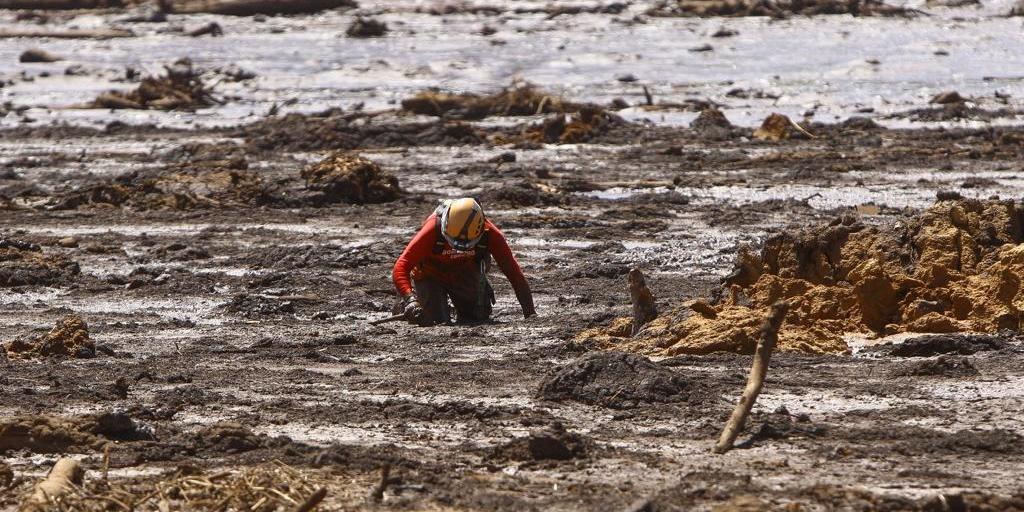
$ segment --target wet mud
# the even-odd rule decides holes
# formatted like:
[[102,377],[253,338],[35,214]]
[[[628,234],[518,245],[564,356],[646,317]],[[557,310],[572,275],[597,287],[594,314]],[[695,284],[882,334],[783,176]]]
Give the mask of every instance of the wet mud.
[[[966,68],[959,101],[928,103],[938,91],[954,90],[928,74],[898,80],[922,89],[870,103],[865,100],[893,83],[886,62],[862,63],[871,48],[851,57],[850,73],[819,64],[814,43],[793,69],[750,68],[747,39],[773,49],[852,29],[846,48],[868,43],[861,28],[899,33],[935,26],[970,53],[962,37],[1004,21],[942,21],[942,16],[893,19],[876,3],[739,4],[711,19],[670,3],[493,6],[370,2],[355,12],[328,9],[315,16],[252,16],[114,11],[0,15],[0,22],[130,26],[135,36],[96,42],[102,63],[58,39],[43,46],[64,61],[18,63],[27,46],[5,38],[0,171],[0,305],[5,357],[0,357],[0,487],[0,508],[14,508],[61,454],[75,454],[89,474],[71,509],[108,509],[112,498],[141,510],[293,507],[324,489],[320,510],[960,510],[1020,510],[1022,381],[1019,297],[1023,131],[1009,118],[1019,107],[1009,78],[979,79],[987,59]],[[498,300],[491,324],[418,328],[399,322],[370,325],[392,314],[391,265],[427,214],[449,196],[476,196],[509,241],[533,288],[539,317],[523,320],[508,283],[496,268],[489,274]],[[722,456],[709,453],[747,379],[755,332],[769,303],[784,298],[792,302],[762,393],[734,450]],[[189,55],[209,104],[176,103],[179,93],[142,99],[141,76],[169,78],[162,65]],[[115,86],[144,108],[79,109]],[[449,55],[467,40],[487,48],[491,59],[464,62]],[[604,48],[626,32],[646,46],[643,55]],[[360,17],[385,23],[388,31],[345,36]],[[630,293],[630,272],[638,267],[650,294]],[[280,60],[268,59],[254,40],[280,42]],[[221,37],[189,37],[187,31],[216,22]],[[653,320],[634,330],[634,297]],[[793,75],[814,76],[815,90],[786,85]],[[524,69],[534,88],[518,87],[511,69]],[[945,118],[911,115],[914,108],[953,112]],[[686,78],[665,78],[667,54]],[[914,51],[932,55],[936,42],[924,37]],[[147,64],[127,77],[127,55]],[[1008,32],[988,31],[1003,44]]]

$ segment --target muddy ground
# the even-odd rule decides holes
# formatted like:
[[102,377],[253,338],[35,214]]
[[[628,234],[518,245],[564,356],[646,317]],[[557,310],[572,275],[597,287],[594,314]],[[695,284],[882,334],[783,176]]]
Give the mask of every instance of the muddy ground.
[[[812,135],[760,141],[736,110],[758,115],[764,105],[718,86],[734,124],[647,121],[612,106],[594,113],[507,116],[490,110],[480,119],[415,115],[394,105],[361,111],[329,94],[318,88],[317,101],[344,108],[310,114],[273,112],[236,124],[221,106],[155,114],[140,110],[22,109],[10,104],[0,142],[0,248],[14,254],[0,276],[0,341],[36,340],[72,313],[87,323],[90,348],[62,355],[0,359],[0,452],[15,474],[0,503],[11,510],[60,454],[76,454],[97,481],[107,445],[111,481],[144,496],[154,483],[186,474],[244,470],[280,461],[329,491],[321,509],[517,510],[1024,510],[1020,470],[1024,457],[1022,341],[1010,330],[979,339],[947,334],[917,342],[907,333],[884,339],[849,336],[850,354],[778,353],[739,447],[723,456],[709,453],[745,381],[750,356],[724,353],[682,356],[651,362],[639,356],[602,353],[575,336],[630,313],[626,274],[641,267],[662,310],[712,293],[744,244],[758,245],[770,233],[824,223],[846,214],[878,227],[899,221],[943,197],[1020,199],[1024,128],[1014,127],[1016,99],[997,114],[983,103],[928,104],[928,97],[892,120],[823,90],[819,98],[865,117],[814,120],[789,113]],[[498,302],[493,324],[416,328],[400,323],[368,325],[390,314],[394,298],[389,269],[406,242],[439,199],[464,195],[479,196],[492,220],[507,234],[534,291],[539,317],[524,320],[505,278],[493,272]],[[551,42],[600,17],[631,19],[620,12],[428,12],[377,9],[365,11],[390,21],[388,38],[423,37],[444,25],[396,26],[394,18],[450,18],[458,27],[484,25],[503,15],[512,25],[561,18],[565,27],[536,32]],[[376,193],[352,194],[310,183],[302,172],[336,150],[357,150],[381,176],[364,183]],[[145,33],[136,39],[173,37],[182,58],[203,48],[198,39]],[[609,90],[584,86],[566,100],[604,103]],[[344,32],[356,14],[346,12],[310,22]],[[259,87],[227,102],[277,105]],[[630,6],[645,31],[672,21]],[[675,102],[658,108],[691,117],[708,104]],[[284,30],[261,35],[287,37],[304,17],[269,19]],[[391,475],[378,501],[369,496],[386,464]],[[217,16],[171,16],[171,22],[190,26]],[[103,42],[118,56],[139,42]],[[387,73],[371,76],[380,91],[390,90]],[[29,85],[20,81],[9,98],[20,101]],[[941,80],[927,85],[937,90],[957,85]]]

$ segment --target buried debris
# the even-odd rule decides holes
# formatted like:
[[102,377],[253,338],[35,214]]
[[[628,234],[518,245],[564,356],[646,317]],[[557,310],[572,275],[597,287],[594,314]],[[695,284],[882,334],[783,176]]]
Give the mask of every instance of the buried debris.
[[52,510],[54,506],[62,508],[63,497],[74,492],[83,482],[85,475],[85,470],[76,460],[68,458],[60,458],[53,466],[47,476],[37,483],[32,493],[23,502],[20,508],[21,512],[28,512]]
[[949,354],[962,355],[972,355],[978,352],[999,350],[1008,347],[1007,336],[980,334],[964,334],[950,333],[948,334],[934,334],[915,337],[898,344],[887,343],[866,348],[864,352],[881,354],[896,357],[926,357]]
[[658,314],[657,309],[653,295],[647,286],[642,272],[638,268],[634,268],[629,272],[628,277],[629,290],[632,302],[633,318],[631,329],[631,335],[634,335],[642,329],[644,325],[655,319]]
[[[607,132],[614,126],[627,123],[622,118],[599,107],[585,107],[573,114],[557,113],[547,118],[541,123],[526,127],[521,138],[534,143],[569,144],[588,142],[594,137]],[[497,140],[499,144],[505,141]]]
[[109,440],[124,441],[151,440],[152,436],[147,428],[136,423],[126,414],[119,412],[104,412],[98,414],[74,417],[61,417],[41,415],[31,415],[13,416],[0,420],[0,453],[15,451],[25,451],[38,454],[53,453],[84,453],[101,449]]
[[773,141],[787,140],[797,135],[801,135],[811,138],[815,137],[810,133],[786,116],[778,113],[773,113],[765,119],[760,127],[753,132],[753,136],[760,140]]
[[79,264],[61,255],[44,254],[40,246],[35,244],[13,239],[0,238],[0,287],[9,287],[31,285],[54,285],[66,280],[70,280],[80,273]]
[[402,101],[401,105],[404,110],[418,114],[468,120],[476,120],[491,116],[527,116],[554,113],[562,113],[579,112],[585,105],[569,102],[558,96],[550,95],[529,83],[518,83],[490,95],[480,95],[469,93],[451,93],[434,90],[426,90]]
[[69,315],[58,322],[50,332],[36,340],[16,340],[3,345],[7,355],[12,358],[27,358],[61,356],[79,358],[91,358],[96,356],[95,344],[90,340],[87,324],[79,315]]
[[348,37],[360,38],[379,37],[383,36],[387,33],[388,29],[387,25],[383,22],[370,18],[365,18],[359,17],[345,30]]
[[134,91],[113,91],[101,94],[89,105],[93,108],[173,110],[189,110],[218,104],[200,76],[200,72],[193,67],[190,59],[180,59],[170,66],[165,66],[166,75],[161,77],[146,77]]
[[305,181],[307,189],[318,192],[321,196],[319,202],[328,203],[341,203],[360,204],[392,202],[402,194],[397,178],[385,172],[375,163],[357,154],[342,151],[333,153],[317,163],[306,168],[301,172],[301,176]]
[[787,299],[792,306],[779,336],[779,350],[813,353],[840,353],[849,351],[843,336],[850,333],[885,335],[904,332],[933,333],[1020,331],[1024,315],[1019,306],[1024,302],[1024,291],[1017,285],[1024,270],[1023,205],[1009,201],[943,200],[920,213],[884,227],[869,227],[846,215],[825,226],[773,235],[765,241],[760,251],[741,249],[734,271],[727,276],[712,301],[692,301],[656,318],[633,339],[622,331],[622,320],[605,329],[593,329],[580,334],[580,341],[594,341],[600,346],[666,356],[724,351],[750,354],[754,350],[761,319],[772,303]]

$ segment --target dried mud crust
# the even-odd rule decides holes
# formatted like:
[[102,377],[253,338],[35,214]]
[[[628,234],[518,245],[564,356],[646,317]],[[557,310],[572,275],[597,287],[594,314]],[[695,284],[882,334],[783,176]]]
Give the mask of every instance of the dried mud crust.
[[0,238],[0,288],[33,285],[42,285],[47,286],[63,284],[72,281],[81,272],[78,263],[62,255],[56,254],[46,254],[39,245],[20,240],[8,238]]
[[771,236],[759,252],[741,249],[736,266],[711,301],[694,300],[655,320],[633,338],[623,338],[616,326],[584,332],[580,338],[596,340],[606,347],[624,347],[641,352],[668,355],[722,351],[752,353],[756,341],[756,329],[770,304],[783,299],[793,304],[779,335],[779,349],[816,353],[834,353],[848,351],[842,336],[847,333],[892,334],[903,332],[941,333],[964,332],[994,332],[1005,329],[1018,333],[1022,323],[1020,276],[1024,270],[1024,246],[1022,242],[1022,206],[1011,201],[943,200],[918,215],[882,228],[867,227],[852,217],[839,218],[826,226]]

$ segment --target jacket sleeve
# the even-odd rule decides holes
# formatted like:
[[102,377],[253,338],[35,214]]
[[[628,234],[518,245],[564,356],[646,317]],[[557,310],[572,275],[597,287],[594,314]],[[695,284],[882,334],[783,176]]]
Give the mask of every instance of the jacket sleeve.
[[421,260],[430,254],[436,239],[435,229],[436,215],[432,214],[426,220],[423,225],[406,247],[395,263],[393,269],[392,278],[399,295],[404,297],[413,293],[413,289],[410,276],[410,272],[419,264]]
[[525,316],[532,316],[535,312],[534,303],[529,285],[502,232],[495,226],[488,221],[486,226],[490,233],[489,243],[490,251],[497,264],[511,284]]

